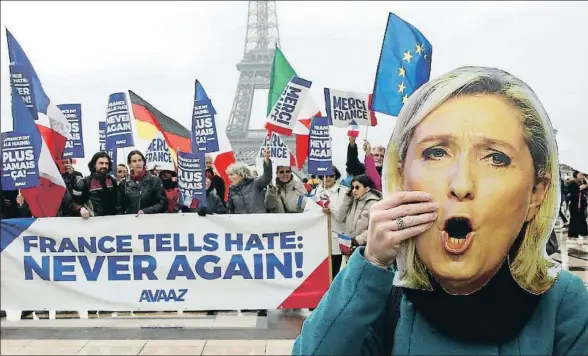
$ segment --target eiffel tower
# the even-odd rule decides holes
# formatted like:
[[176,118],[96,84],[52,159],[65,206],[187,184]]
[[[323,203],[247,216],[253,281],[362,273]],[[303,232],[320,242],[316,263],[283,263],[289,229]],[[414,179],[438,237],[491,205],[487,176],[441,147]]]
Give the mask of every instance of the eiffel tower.
[[[270,81],[270,76],[275,48],[280,45],[277,14],[275,1],[249,1],[246,40],[243,59],[236,65],[240,75],[231,112],[226,129],[227,136],[231,144],[237,160],[253,166],[255,162],[255,157],[267,133],[264,129],[250,129],[253,101],[255,90],[262,89],[269,89]],[[295,137],[282,137],[283,141],[295,154]],[[257,120],[262,118],[253,118]]]

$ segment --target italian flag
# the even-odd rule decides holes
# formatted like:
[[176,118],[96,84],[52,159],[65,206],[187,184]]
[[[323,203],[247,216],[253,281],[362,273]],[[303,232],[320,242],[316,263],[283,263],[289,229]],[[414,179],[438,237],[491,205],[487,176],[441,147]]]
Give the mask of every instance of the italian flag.
[[[270,78],[270,87],[268,95],[267,116],[269,114],[290,80],[297,74],[284,55],[280,48],[276,47]],[[293,131],[296,136],[296,156],[297,168],[301,170],[308,156],[309,140],[309,130],[313,116],[321,116],[320,110],[310,96],[300,113]]]

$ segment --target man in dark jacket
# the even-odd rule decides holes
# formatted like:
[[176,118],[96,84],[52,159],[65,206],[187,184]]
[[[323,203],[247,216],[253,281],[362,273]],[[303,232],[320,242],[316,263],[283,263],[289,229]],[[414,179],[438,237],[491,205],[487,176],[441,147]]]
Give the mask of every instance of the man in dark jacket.
[[106,152],[96,152],[88,164],[88,167],[91,173],[89,176],[77,180],[73,192],[74,202],[82,206],[80,213],[83,218],[86,219],[91,216],[108,216],[117,214],[117,183],[115,178],[108,173],[111,171],[112,163],[111,159]]
[[83,175],[79,172],[74,170],[71,159],[65,159],[61,161],[62,172],[61,175],[63,179],[67,189],[71,195],[79,178],[83,178]]

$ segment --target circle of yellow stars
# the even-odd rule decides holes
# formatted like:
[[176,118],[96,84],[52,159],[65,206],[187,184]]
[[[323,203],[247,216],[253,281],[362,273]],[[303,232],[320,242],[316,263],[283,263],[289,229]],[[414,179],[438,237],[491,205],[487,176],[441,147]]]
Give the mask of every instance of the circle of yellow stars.
[[[428,58],[428,54],[425,53],[425,49],[423,44],[416,44],[415,55],[422,55],[425,60],[429,59]],[[404,92],[406,88],[403,80],[398,86],[398,93],[404,94],[403,99],[402,97],[403,105],[408,100],[409,96]],[[408,51],[403,53],[403,61],[406,61],[408,65],[414,57],[409,49]],[[398,76],[406,78],[406,70],[402,65],[399,69]]]

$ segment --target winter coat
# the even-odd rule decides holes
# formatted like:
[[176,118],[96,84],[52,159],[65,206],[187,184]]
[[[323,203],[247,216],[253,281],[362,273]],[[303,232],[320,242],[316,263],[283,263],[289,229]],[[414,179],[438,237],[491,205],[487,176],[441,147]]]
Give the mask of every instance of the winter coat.
[[[378,267],[365,260],[361,246],[350,258],[346,266],[333,281],[311,318],[307,318],[293,347],[291,355],[363,355],[367,356],[414,355],[586,355],[588,348],[588,293],[581,278],[563,269],[554,286],[542,296],[538,306],[526,324],[514,338],[503,343],[481,342],[467,342],[447,336],[425,318],[406,296],[401,297],[396,328],[393,336],[390,330],[373,328],[378,318],[386,312],[392,318],[395,313],[387,310],[395,272],[393,268],[386,269]],[[379,350],[385,339],[394,337],[393,351],[385,355]]]
[[345,233],[345,227],[344,218],[342,215],[346,215],[346,211],[342,211],[343,204],[348,188],[337,183],[335,183],[332,187],[328,189],[320,185],[311,193],[319,198],[326,196],[329,200],[329,208],[331,213],[330,220],[331,218],[331,223],[332,255],[340,255],[341,253],[338,240],[338,233]]
[[78,180],[83,178],[83,176],[80,172],[76,171],[73,171],[71,175],[67,173],[63,173],[61,174],[62,178],[63,179],[66,186],[66,189],[72,194]]
[[356,175],[366,174],[374,183],[376,190],[381,191],[381,183],[382,167],[376,167],[374,157],[370,155],[366,155],[363,165],[359,160],[358,155],[359,155],[358,148],[357,144],[353,145],[349,144],[347,151],[347,157],[346,166],[348,174],[352,176],[358,176]]
[[[220,197],[216,193],[215,189],[209,189],[206,193],[206,197],[207,205],[206,210],[207,214],[226,214],[228,211]],[[197,209],[190,209],[190,212],[197,212],[200,207],[200,201]]]
[[340,214],[342,219],[340,221],[345,223],[345,234],[355,239],[359,245],[365,245],[367,241],[367,233],[369,222],[369,215],[371,207],[378,201],[381,200],[381,196],[370,189],[362,198],[358,200],[347,194],[344,197],[342,209],[347,214]]
[[259,177],[254,179],[250,178],[245,178],[236,185],[231,185],[229,189],[228,206],[230,213],[239,214],[262,214],[266,213],[266,207],[264,201],[266,188],[271,181],[272,175],[272,161],[263,164],[263,174]]
[[176,213],[180,211],[182,206],[181,195],[178,187],[176,185],[176,187],[168,189],[164,189],[164,190],[166,197],[167,204],[166,205],[166,213]]
[[[84,207],[89,211],[91,216],[108,216],[117,214],[117,204],[118,198],[117,187],[117,183],[115,178],[108,174],[102,176],[98,173],[94,173],[89,176],[77,180],[72,195],[74,203]],[[104,188],[101,181],[104,178]]]
[[225,194],[226,190],[226,185],[224,180],[219,176],[218,175],[214,175],[211,181],[211,185],[214,189],[216,193],[216,195],[220,198],[224,205]]
[[144,178],[138,182],[134,181],[130,176],[121,181],[118,188],[119,204],[120,214],[136,214],[142,210],[144,214],[151,214],[164,213],[168,206],[167,198],[160,178],[146,171]]
[[300,213],[304,211],[306,205],[307,197],[306,198],[307,191],[303,183],[292,178],[288,183],[282,183],[277,178],[275,187],[272,186],[268,187],[265,198],[265,204],[270,213]]

